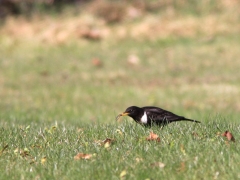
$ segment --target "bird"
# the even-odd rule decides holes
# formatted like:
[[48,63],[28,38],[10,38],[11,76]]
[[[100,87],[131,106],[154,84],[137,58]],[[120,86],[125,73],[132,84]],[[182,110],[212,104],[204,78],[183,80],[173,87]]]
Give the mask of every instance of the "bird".
[[180,116],[175,114],[171,112],[158,107],[150,106],[140,107],[134,106],[130,106],[122,113],[117,116],[116,119],[117,121],[120,117],[124,116],[128,116],[131,117],[134,121],[144,126],[151,126],[155,125],[160,126],[164,126],[170,123],[178,121],[189,121],[197,123],[199,123],[201,122],[196,120],[185,118],[184,116]]

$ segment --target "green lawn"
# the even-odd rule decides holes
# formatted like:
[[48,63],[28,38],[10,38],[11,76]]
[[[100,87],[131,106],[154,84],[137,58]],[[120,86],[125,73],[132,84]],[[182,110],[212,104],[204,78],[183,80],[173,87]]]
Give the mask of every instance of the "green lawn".
[[[206,40],[204,36],[197,38],[170,37],[147,40],[126,39],[117,41],[111,40],[105,40],[94,42],[85,40],[73,41],[60,45],[43,44],[32,41],[15,41],[1,36],[0,57],[0,150],[0,179],[173,179],[239,179],[240,153],[239,141],[240,123],[240,80],[240,63],[239,59],[240,39],[237,34],[215,35],[211,40]],[[161,129],[155,127],[148,129],[136,124],[127,117],[117,123],[114,117],[132,105],[142,106],[149,105],[158,106],[189,118],[199,120],[201,124],[186,122],[173,123]],[[227,130],[231,131],[237,142],[228,142],[220,135]],[[76,153],[84,153],[93,155],[90,159],[73,160]],[[160,136],[160,142],[146,140],[151,130]],[[107,147],[101,142],[110,137],[114,141]],[[102,65],[94,65],[93,59],[99,59]],[[138,61],[130,60],[129,56],[136,56]]]
[[[152,130],[160,136],[161,142],[145,140],[151,130],[126,122],[119,124],[94,124],[74,126],[69,123],[59,123],[52,126],[42,123],[31,123],[27,126],[13,125],[12,126],[7,123],[3,123],[0,132],[2,150],[1,153],[1,179],[108,179],[157,179],[161,178],[174,179],[238,179],[240,175],[238,170],[240,157],[239,152],[240,148],[239,141],[227,143],[226,139],[220,135],[217,126],[221,129],[228,129],[234,134],[236,139],[238,139],[239,125],[228,123],[222,123],[220,119],[209,119],[209,123],[200,124],[186,123],[181,122],[170,125],[161,130],[155,127]],[[80,152],[92,155],[90,159],[86,159],[74,160],[74,156]],[[107,138],[114,140],[108,147],[102,143]],[[124,177],[120,177],[124,171],[127,173]]]

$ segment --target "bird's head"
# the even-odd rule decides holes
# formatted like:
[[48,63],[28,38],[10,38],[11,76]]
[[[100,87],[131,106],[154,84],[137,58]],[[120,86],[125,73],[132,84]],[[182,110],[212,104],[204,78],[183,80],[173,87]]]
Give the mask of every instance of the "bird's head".
[[143,109],[136,106],[131,106],[129,107],[122,113],[117,116],[116,119],[117,120],[122,116],[127,116],[132,117],[135,121],[138,117],[138,116],[143,114]]

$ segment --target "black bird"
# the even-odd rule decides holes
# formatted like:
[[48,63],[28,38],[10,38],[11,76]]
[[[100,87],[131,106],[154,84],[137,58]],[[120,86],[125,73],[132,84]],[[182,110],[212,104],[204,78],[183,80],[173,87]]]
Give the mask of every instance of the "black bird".
[[129,116],[133,118],[135,122],[139,123],[145,126],[153,126],[151,125],[163,126],[168,124],[172,122],[181,121],[189,121],[199,123],[201,122],[194,120],[186,118],[182,116],[179,116],[173,113],[163,109],[157,107],[151,106],[140,107],[134,106],[130,106],[132,107],[129,107],[122,113],[117,116],[116,119],[117,120],[122,116]]

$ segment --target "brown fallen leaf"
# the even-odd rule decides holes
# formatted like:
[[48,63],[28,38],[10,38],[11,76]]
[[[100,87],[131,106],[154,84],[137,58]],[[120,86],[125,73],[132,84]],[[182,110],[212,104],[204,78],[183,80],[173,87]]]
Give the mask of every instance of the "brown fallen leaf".
[[165,164],[161,162],[157,162],[149,164],[153,167],[155,167],[164,168],[165,166]]
[[149,141],[154,141],[154,140],[158,142],[160,142],[160,139],[158,135],[153,133],[154,132],[150,132],[150,135],[145,139]]
[[235,138],[233,136],[231,132],[227,131],[226,131],[221,135],[227,138],[229,140],[227,141],[231,141],[235,142]]
[[46,156],[45,158],[44,156],[41,160],[41,164],[45,164],[47,160]]
[[95,140],[94,142],[98,145],[106,147],[108,147],[113,143],[116,141],[113,139],[107,138],[104,140]]
[[180,167],[176,170],[180,172],[186,171],[185,170],[185,166],[186,168],[185,163],[186,162],[181,162]]
[[198,133],[194,132],[192,132],[192,135],[195,137],[199,137]]
[[81,33],[81,37],[82,37],[89,40],[98,40],[102,39],[102,35],[101,31],[100,31],[97,29],[90,29],[86,30]]
[[108,148],[107,149],[110,147],[110,143],[108,142],[104,144],[104,148]]
[[96,67],[102,67],[103,65],[102,61],[101,60],[97,58],[93,58],[92,61],[92,65]]
[[24,158],[28,156],[30,156],[30,150],[29,152],[28,148],[24,148],[24,150],[20,150],[20,156]]
[[74,156],[75,161],[76,160],[85,159],[86,160],[91,158],[92,156],[92,154],[78,153],[78,154]]
[[106,138],[103,142],[103,144],[109,143],[110,144],[114,142],[114,139]]
[[105,147],[105,148],[109,148],[111,144],[115,141],[114,139],[106,138],[105,140],[101,142],[101,145]]
[[131,54],[133,55],[129,55],[128,59],[128,63],[132,65],[138,65],[139,63],[139,57],[137,55]]

